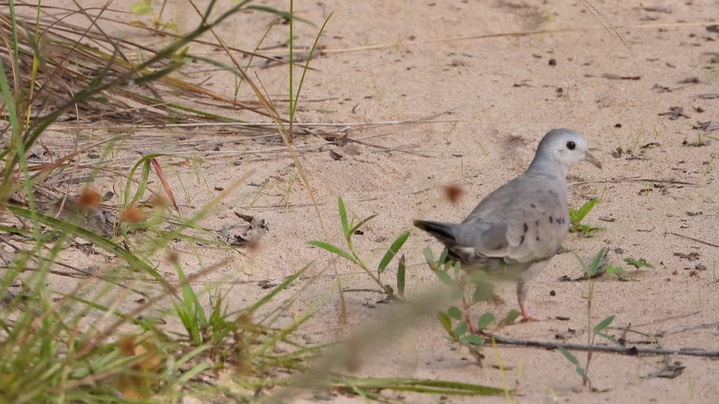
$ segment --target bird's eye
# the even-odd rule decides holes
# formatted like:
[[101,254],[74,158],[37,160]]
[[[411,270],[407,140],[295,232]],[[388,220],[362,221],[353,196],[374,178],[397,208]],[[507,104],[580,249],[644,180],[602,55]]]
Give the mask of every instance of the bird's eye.
[[567,142],[566,146],[569,150],[573,150],[577,147],[576,146],[575,142],[571,141],[569,141],[570,142]]

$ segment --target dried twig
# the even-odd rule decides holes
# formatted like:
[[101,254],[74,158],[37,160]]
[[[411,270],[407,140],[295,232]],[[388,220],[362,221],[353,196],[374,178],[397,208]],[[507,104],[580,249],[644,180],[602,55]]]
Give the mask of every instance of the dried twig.
[[635,346],[630,347],[618,346],[571,344],[542,341],[521,340],[495,334],[487,334],[488,340],[485,345],[499,344],[517,346],[542,348],[547,349],[555,349],[561,347],[567,350],[580,351],[587,351],[613,353],[631,356],[650,355],[670,355],[674,354],[688,356],[711,357],[715,357],[719,358],[719,351],[708,351],[698,348],[665,349],[655,348],[639,348]]
[[719,245],[715,244],[705,241],[692,237],[683,235],[676,233],[667,231],[664,235],[669,234],[688,239],[705,245],[713,247],[718,247],[719,249]]

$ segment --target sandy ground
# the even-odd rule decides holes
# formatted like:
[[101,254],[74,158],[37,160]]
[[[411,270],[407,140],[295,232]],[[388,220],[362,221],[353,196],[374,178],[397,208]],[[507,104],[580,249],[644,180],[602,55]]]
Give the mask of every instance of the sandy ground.
[[[299,123],[326,123],[325,132],[348,135],[346,146],[313,134],[296,138],[295,147],[317,202],[317,211],[299,177],[297,165],[285,152],[267,153],[282,146],[276,142],[235,142],[231,134],[218,137],[222,152],[197,167],[168,167],[169,177],[186,192],[180,199],[185,208],[201,206],[244,174],[250,177],[203,225],[215,229],[234,222],[233,210],[267,220],[270,230],[261,240],[259,249],[249,254],[181,245],[183,263],[190,272],[229,257],[232,261],[206,280],[211,285],[232,284],[230,305],[241,307],[266,292],[257,281],[277,282],[311,262],[301,303],[292,308],[297,314],[321,301],[310,328],[314,342],[327,341],[338,328],[345,332],[373,321],[389,306],[376,304],[381,295],[367,292],[344,292],[347,325],[341,324],[337,281],[345,288],[372,288],[369,278],[354,267],[306,244],[310,239],[342,244],[335,201],[339,194],[356,217],[379,214],[356,238],[356,247],[369,264],[378,262],[391,242],[418,217],[459,222],[485,194],[525,170],[542,135],[553,127],[568,127],[585,134],[604,170],[582,163],[570,171],[570,204],[577,207],[593,196],[601,201],[585,221],[604,228],[589,239],[570,234],[563,247],[587,258],[607,246],[611,263],[623,266],[623,257],[645,258],[657,268],[633,273],[627,283],[607,275],[596,281],[592,325],[610,315],[617,315],[610,333],[640,347],[719,349],[719,251],[717,247],[717,141],[702,137],[701,122],[719,123],[719,33],[705,24],[716,20],[716,3],[710,0],[625,2],[594,0],[594,4],[615,27],[622,40],[613,37],[580,1],[414,1],[368,2],[330,0],[295,4],[300,16],[319,24],[333,12],[321,41],[323,55],[313,61],[303,89]],[[478,367],[467,353],[448,341],[438,321],[428,318],[382,345],[380,352],[366,352],[357,373],[365,376],[430,378],[518,388],[518,402],[719,402],[719,362],[715,359],[674,355],[637,357],[595,353],[589,374],[599,393],[590,393],[571,365],[558,351],[514,347],[487,348],[484,367]],[[569,318],[510,326],[501,333],[520,339],[556,342],[556,334],[577,330],[566,342],[584,343],[587,331],[587,282],[560,282],[560,276],[579,277],[582,271],[571,253],[557,255],[530,291],[529,304],[536,314]],[[428,244],[438,253],[440,244],[414,228],[404,248],[408,263],[407,296],[412,299],[437,282],[424,263],[422,251]],[[220,31],[227,42],[242,49],[253,49],[271,17],[258,13],[241,16]],[[270,95],[287,96],[288,70],[280,66],[256,71]],[[506,304],[484,307],[501,315],[516,307],[514,289],[509,284],[498,289]],[[686,367],[676,378],[649,377],[667,362]],[[296,42],[309,47],[319,27],[300,24]],[[456,205],[445,199],[444,186],[456,183],[465,192]],[[216,92],[233,93],[219,74],[206,83]],[[175,11],[180,30],[191,28],[193,19]],[[440,397],[409,395],[407,402],[439,402]],[[361,402],[348,395],[328,395],[329,402]],[[286,41],[280,31],[271,34],[266,43],[272,45]],[[446,402],[473,402],[477,400],[449,397]],[[285,8],[285,2],[267,1],[269,5]],[[541,31],[530,36],[508,34]]]

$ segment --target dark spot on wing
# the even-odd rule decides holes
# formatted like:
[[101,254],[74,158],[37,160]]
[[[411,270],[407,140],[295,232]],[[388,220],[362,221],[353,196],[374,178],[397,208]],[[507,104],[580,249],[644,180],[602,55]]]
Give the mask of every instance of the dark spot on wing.
[[536,237],[536,241],[540,241],[540,237],[538,234]]
[[552,223],[553,223],[554,220],[552,216],[549,217],[549,222]]
[[539,220],[536,220],[535,223],[538,228],[539,226]]
[[[524,243],[525,239],[525,235],[522,235],[520,241],[519,245],[522,245]],[[525,225],[526,227],[526,224]]]
[[536,208],[536,205],[532,203],[530,204],[531,208]]
[[526,222],[524,223],[523,224],[523,229],[524,233],[527,233],[529,228]]

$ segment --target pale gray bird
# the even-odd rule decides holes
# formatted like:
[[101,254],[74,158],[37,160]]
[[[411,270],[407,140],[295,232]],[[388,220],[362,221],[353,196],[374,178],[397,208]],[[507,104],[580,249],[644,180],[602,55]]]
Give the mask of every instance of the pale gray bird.
[[522,321],[537,320],[530,315],[526,305],[527,293],[539,274],[558,251],[568,233],[569,225],[566,176],[569,168],[578,162],[587,161],[601,169],[601,163],[589,152],[587,140],[579,134],[569,129],[553,129],[545,135],[539,144],[533,161],[525,172],[494,191],[484,198],[462,223],[449,223],[415,220],[414,225],[435,237],[447,247],[451,257],[462,262],[464,269],[478,269],[499,277],[516,280],[518,300]]

